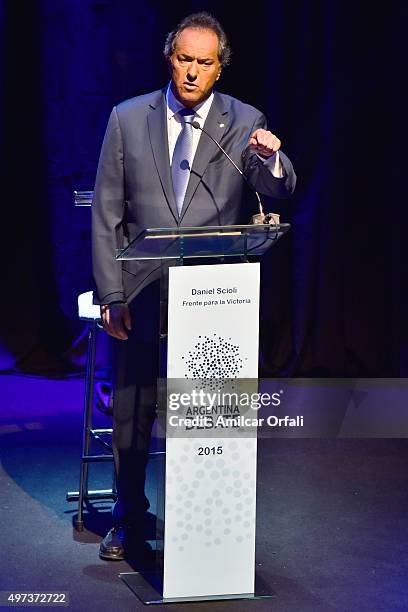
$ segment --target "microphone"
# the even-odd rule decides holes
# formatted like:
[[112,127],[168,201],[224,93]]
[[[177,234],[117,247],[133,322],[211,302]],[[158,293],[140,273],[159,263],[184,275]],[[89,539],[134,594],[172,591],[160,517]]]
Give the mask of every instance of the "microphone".
[[[262,203],[258,192],[254,188],[249,181],[247,177],[232,159],[229,155],[220,144],[217,140],[214,139],[212,135],[201,126],[199,122],[195,120],[191,122],[192,128],[199,129],[207,135],[216,145],[228,159],[240,174],[250,189],[256,196],[258,203],[259,211],[263,218],[267,219],[268,215],[265,217]],[[263,222],[270,223],[269,219]],[[272,222],[276,225],[275,221]]]

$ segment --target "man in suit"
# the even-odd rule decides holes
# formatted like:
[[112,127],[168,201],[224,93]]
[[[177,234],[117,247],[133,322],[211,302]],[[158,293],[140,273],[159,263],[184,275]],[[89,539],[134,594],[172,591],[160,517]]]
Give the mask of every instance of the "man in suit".
[[276,198],[287,198],[294,190],[296,178],[290,161],[280,150],[280,140],[267,129],[265,117],[256,109],[233,98],[215,91],[214,86],[229,59],[230,51],[226,36],[218,21],[205,12],[186,17],[167,37],[164,53],[170,69],[171,81],[165,89],[125,101],[112,110],[102,148],[95,186],[93,208],[93,270],[105,331],[115,339],[114,422],[113,444],[119,496],[113,510],[114,526],[101,543],[100,556],[105,559],[122,559],[131,555],[143,540],[143,524],[149,504],[144,492],[145,474],[152,426],[155,416],[155,383],[158,373],[159,295],[158,285],[159,267],[156,262],[119,262],[114,259],[115,252],[148,227],[213,226],[248,222],[249,213],[244,204],[244,182],[239,174],[208,136],[190,125],[194,120],[220,142],[257,191]]

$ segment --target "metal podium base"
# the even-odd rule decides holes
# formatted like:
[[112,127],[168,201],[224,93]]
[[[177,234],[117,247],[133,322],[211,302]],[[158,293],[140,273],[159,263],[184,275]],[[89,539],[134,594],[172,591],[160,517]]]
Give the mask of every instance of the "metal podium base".
[[189,602],[231,600],[237,600],[242,599],[249,600],[273,598],[277,596],[264,582],[260,577],[255,576],[255,593],[224,595],[205,596],[180,598],[163,598],[163,575],[161,571],[151,571],[140,573],[136,572],[124,573],[119,574],[119,576],[135,595],[145,604],[159,604]]

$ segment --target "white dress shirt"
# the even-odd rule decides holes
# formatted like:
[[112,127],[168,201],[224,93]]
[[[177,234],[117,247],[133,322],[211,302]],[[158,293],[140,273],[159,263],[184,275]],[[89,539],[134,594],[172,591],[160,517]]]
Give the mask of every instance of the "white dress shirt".
[[[169,159],[172,160],[175,146],[179,135],[182,129],[182,122],[178,112],[184,108],[184,105],[180,103],[174,95],[169,84],[166,95],[167,119],[168,137]],[[211,107],[215,93],[211,93],[207,99],[193,108],[195,115],[194,119],[203,127]],[[278,152],[266,159],[258,156],[261,160],[271,171],[275,178],[283,178],[283,171],[279,156]],[[193,129],[192,133],[193,137],[193,152],[192,159],[193,161],[202,134],[201,130],[197,129]]]

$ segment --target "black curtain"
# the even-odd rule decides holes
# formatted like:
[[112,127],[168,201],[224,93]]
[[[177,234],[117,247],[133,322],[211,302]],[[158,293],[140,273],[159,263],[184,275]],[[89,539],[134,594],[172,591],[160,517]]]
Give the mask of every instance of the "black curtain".
[[374,4],[341,2],[284,2],[273,0],[249,4],[246,9],[223,2],[178,2],[176,7],[154,1],[140,3],[129,0],[41,0],[22,4],[11,1],[1,4],[1,186],[3,218],[1,248],[2,275],[0,369],[33,372],[67,372],[81,364],[84,346],[83,325],[76,320],[76,295],[91,288],[90,210],[73,208],[73,189],[92,189],[101,142],[111,107],[121,100],[162,87],[169,77],[161,54],[165,35],[185,14],[206,9],[220,19],[230,37],[233,50],[232,65],[225,70],[218,88],[261,109],[267,116],[270,129],[281,137],[283,150],[291,157],[298,175],[298,190],[290,202],[269,203],[270,210],[278,211],[293,229],[262,262],[262,375],[343,376],[406,376],[408,372],[408,331],[407,326],[405,154],[405,107],[402,95],[406,72],[405,27],[407,20],[405,3]]

